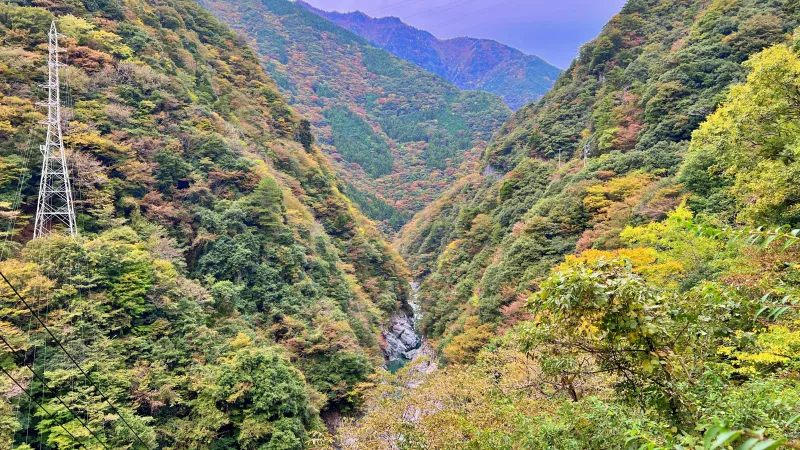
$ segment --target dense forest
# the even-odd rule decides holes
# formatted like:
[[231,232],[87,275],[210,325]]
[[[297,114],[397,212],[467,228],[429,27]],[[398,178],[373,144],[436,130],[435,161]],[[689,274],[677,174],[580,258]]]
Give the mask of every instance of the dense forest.
[[[16,0],[0,2],[0,370],[0,449],[256,449],[260,450],[655,449],[800,449],[800,153],[800,3],[796,0],[630,0],[559,78],[549,94],[511,115],[496,96],[463,91],[287,0],[199,1],[243,35],[239,36],[191,0]],[[41,165],[47,54],[51,22],[61,31],[63,123],[81,236],[32,238]],[[384,370],[395,321],[417,315],[424,342],[404,368]],[[394,245],[386,238],[403,226]]]
[[[192,1],[66,1],[0,3],[0,215],[4,237],[0,251],[0,270],[11,283],[0,286],[0,331],[4,340],[0,367],[20,383],[19,387],[3,374],[0,388],[0,448],[302,449],[323,427],[319,417],[326,410],[346,411],[356,404],[360,384],[383,362],[380,331],[389,314],[405,307],[409,290],[404,262],[342,192],[348,189],[313,142],[308,123],[289,108],[251,50],[234,34]],[[54,19],[61,34],[65,143],[75,175],[74,184],[81,237],[77,240],[56,236],[29,241],[39,179],[42,109],[34,106],[47,95],[37,85],[46,82],[47,33]],[[60,342],[89,378],[56,345]],[[30,310],[11,289],[12,285],[28,303]]]
[[348,180],[353,198],[371,219],[378,221],[390,235],[407,222],[413,214],[438,197],[455,179],[472,171],[493,132],[497,130],[511,113],[499,97],[483,92],[461,91],[445,80],[370,44],[364,39],[288,0],[200,0],[199,2],[251,42],[267,70],[291,104],[310,121],[320,146],[332,159],[342,177]]
[[[463,90],[481,90],[500,96],[511,109],[516,110],[541,97],[551,89],[561,70],[537,56],[525,54],[518,50],[493,40],[463,37],[441,40],[429,32],[412,27],[396,17],[373,18],[360,11],[345,13],[323,11],[301,0],[298,4],[342,27],[353,32],[366,39],[372,44],[444,78]],[[455,9],[460,3],[455,3],[449,7]]]
[[[378,436],[403,436],[432,448],[516,448],[771,448],[800,446],[800,353],[798,319],[798,218],[797,162],[800,47],[793,33],[800,19],[798,2],[745,0],[681,1],[631,0],[587,46],[544,99],[519,111],[503,128],[482,158],[482,171],[463,179],[405,228],[398,245],[422,283],[423,331],[440,351],[440,364],[447,367],[417,389],[398,394],[402,379],[392,379],[371,397],[368,417],[349,431],[367,448],[391,448],[374,440]],[[423,411],[415,420],[400,422],[398,415],[410,410]]]

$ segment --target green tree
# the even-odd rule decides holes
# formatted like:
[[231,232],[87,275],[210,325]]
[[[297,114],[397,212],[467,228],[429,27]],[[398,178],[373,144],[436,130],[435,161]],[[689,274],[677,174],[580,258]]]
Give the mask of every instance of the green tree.
[[264,177],[252,193],[246,198],[247,210],[250,221],[268,230],[277,230],[282,224],[283,215],[285,208],[283,201],[283,194],[279,185],[272,177]]
[[237,440],[241,448],[255,448],[269,450],[301,450],[306,439],[305,426],[310,419],[309,400],[302,374],[273,350],[247,347],[237,351],[231,355],[222,359],[210,394],[218,406],[224,408],[237,426]]
[[[745,64],[751,71],[745,84],[732,87],[726,102],[694,133],[684,177],[689,183],[689,188],[702,195],[714,195],[723,188],[736,200],[741,219],[751,224],[800,224],[800,187],[796,182],[800,173],[800,123],[797,112],[800,105],[800,57],[786,45],[777,45],[755,55]],[[710,186],[699,176],[688,177],[702,167],[706,167],[713,181]]]

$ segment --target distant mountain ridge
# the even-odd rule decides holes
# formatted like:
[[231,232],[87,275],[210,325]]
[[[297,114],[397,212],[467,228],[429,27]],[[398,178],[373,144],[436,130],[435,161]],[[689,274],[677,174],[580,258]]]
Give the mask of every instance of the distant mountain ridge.
[[437,198],[459,177],[472,172],[493,133],[501,127],[511,112],[499,96],[483,91],[463,91],[443,78],[370,43],[364,38],[288,0],[195,0],[239,33],[253,48],[291,106],[310,121],[310,128],[322,150],[329,156],[344,182],[340,189],[386,231],[392,233],[404,225],[412,215]]
[[552,87],[561,70],[536,55],[528,55],[516,49],[493,40],[464,37],[442,40],[429,33],[406,24],[396,17],[373,18],[359,11],[346,13],[324,11],[298,0],[299,5],[367,39],[373,44],[448,80],[461,89],[486,91],[500,96],[512,109],[516,110],[541,97]]

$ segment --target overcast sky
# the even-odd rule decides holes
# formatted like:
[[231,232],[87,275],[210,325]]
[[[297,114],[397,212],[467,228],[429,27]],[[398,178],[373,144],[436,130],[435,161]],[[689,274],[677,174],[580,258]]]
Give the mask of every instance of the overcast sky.
[[395,16],[414,26],[431,32],[439,38],[466,36],[494,39],[517,48],[527,53],[536,54],[564,69],[577,54],[579,47],[596,36],[610,17],[619,12],[626,0],[305,0],[310,4],[325,10],[342,12],[360,10],[374,17]]

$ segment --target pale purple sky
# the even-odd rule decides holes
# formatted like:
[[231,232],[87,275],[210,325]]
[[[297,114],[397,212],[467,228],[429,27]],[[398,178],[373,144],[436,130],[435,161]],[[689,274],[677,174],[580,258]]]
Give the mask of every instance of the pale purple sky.
[[493,39],[517,48],[527,53],[539,55],[559,67],[566,68],[577,53],[580,46],[595,37],[609,19],[621,9],[626,0],[305,0],[311,4],[323,10],[346,12],[358,9],[374,17],[396,16],[415,27],[429,31],[440,38],[467,36]]

